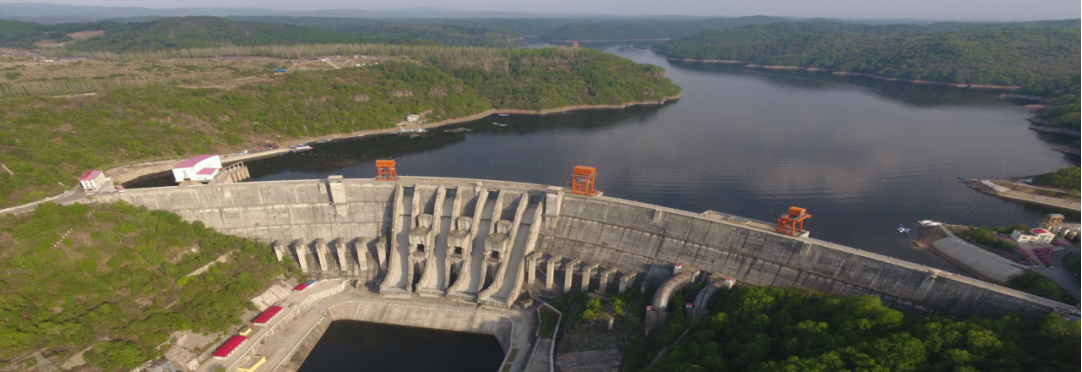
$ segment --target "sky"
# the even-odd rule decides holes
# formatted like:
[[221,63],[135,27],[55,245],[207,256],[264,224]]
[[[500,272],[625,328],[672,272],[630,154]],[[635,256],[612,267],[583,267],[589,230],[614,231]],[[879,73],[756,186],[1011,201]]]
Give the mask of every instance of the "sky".
[[132,6],[154,8],[200,7],[226,7],[303,10],[330,9],[392,10],[422,7],[433,7],[472,11],[495,11],[570,14],[663,15],[730,16],[763,15],[805,17],[884,19],[975,20],[997,20],[1010,21],[1079,18],[1082,7],[1080,0],[555,0],[533,1],[473,0],[438,0],[305,0],[187,0],[182,2],[158,0],[0,0],[0,2],[34,2],[79,5],[112,6]]

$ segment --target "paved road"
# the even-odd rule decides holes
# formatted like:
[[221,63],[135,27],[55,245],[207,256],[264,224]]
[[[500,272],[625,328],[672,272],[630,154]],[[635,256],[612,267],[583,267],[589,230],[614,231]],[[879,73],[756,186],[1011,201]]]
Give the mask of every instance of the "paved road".
[[[81,187],[76,187],[75,189],[69,190],[70,194],[54,199],[48,201],[59,204],[69,204],[73,202],[86,199],[86,196]],[[19,214],[32,211],[40,204],[40,202],[36,202],[20,206],[7,209],[0,211],[0,215],[15,214]]]
[[1072,246],[1058,251],[1052,252],[1050,256],[1056,268],[1046,268],[1042,267],[1034,270],[1049,279],[1054,281],[1074,296],[1076,300],[1082,299],[1080,296],[1080,280],[1067,270],[1065,258],[1069,252],[1075,252],[1076,255],[1080,254],[1080,247]]

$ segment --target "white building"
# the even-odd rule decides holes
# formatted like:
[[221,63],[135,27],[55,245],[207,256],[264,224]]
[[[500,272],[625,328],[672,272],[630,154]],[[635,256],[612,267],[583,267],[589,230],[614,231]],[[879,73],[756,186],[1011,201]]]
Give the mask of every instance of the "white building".
[[1055,237],[1055,234],[1044,229],[1037,228],[1030,231],[1014,230],[1010,236],[1018,243],[1041,244],[1050,244]]
[[82,187],[88,192],[96,192],[110,180],[99,170],[92,170],[86,172],[79,180]]
[[188,180],[200,182],[208,182],[214,178],[222,167],[221,161],[219,155],[200,155],[185,160],[175,165],[172,170],[177,183],[181,183]]
[[420,116],[418,115],[407,115],[406,118],[407,122],[417,122],[420,120]]

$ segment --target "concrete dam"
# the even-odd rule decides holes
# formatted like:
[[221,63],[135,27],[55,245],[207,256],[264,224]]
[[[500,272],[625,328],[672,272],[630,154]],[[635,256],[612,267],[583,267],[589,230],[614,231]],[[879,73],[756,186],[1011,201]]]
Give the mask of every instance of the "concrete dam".
[[[588,197],[570,194],[566,188],[534,184],[468,179],[401,177],[391,182],[333,176],[326,180],[277,181],[140,189],[98,197],[99,202],[121,200],[149,208],[170,211],[224,233],[247,237],[271,243],[280,260],[291,260],[303,270],[323,278],[352,278],[368,284],[387,298],[430,297],[507,309],[528,292],[556,294],[568,291],[621,291],[638,286],[655,286],[665,293],[698,277],[755,286],[802,287],[839,295],[874,295],[897,309],[965,316],[997,316],[1012,312],[1029,315],[1068,311],[1071,306],[966,277],[885,256],[806,237],[787,236],[719,213],[695,213],[603,196]],[[695,304],[705,305],[708,299],[697,299]]]

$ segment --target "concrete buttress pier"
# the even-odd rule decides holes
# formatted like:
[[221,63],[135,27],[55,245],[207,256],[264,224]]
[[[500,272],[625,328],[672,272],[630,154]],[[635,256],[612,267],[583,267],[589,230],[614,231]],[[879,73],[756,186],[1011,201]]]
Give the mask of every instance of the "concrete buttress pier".
[[[839,295],[877,295],[889,306],[906,310],[996,317],[1011,312],[1033,316],[1070,310],[1072,306],[890,257],[805,237],[790,237],[759,228],[679,210],[603,196],[587,197],[569,194],[565,188],[533,184],[469,179],[402,177],[392,183],[334,177],[327,180],[248,182],[196,186],[134,189],[122,194],[99,195],[93,202],[123,200],[139,206],[170,211],[224,233],[272,242],[276,257],[292,257],[302,271],[379,281],[380,294],[395,296],[431,296],[506,308],[514,304],[524,287],[535,285],[535,275],[542,275],[540,286],[551,291],[557,284],[557,270],[563,265],[562,290],[589,289],[592,276],[600,273],[598,290],[608,290],[611,280],[619,291],[627,290],[654,267],[682,264],[697,268],[702,274],[729,277],[745,285],[809,288]],[[576,269],[582,274],[578,287],[572,283]]]

